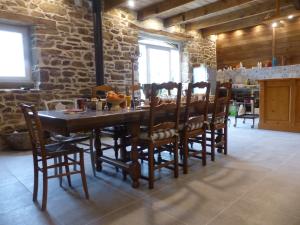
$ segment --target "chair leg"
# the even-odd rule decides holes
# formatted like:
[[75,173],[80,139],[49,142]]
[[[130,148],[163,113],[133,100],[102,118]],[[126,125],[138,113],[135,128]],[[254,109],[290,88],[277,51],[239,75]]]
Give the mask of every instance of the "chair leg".
[[153,189],[154,187],[154,147],[152,143],[149,145],[148,154],[148,166],[149,182],[148,180],[149,189]]
[[188,138],[186,137],[184,137],[182,143],[183,141],[183,147],[182,145],[183,149],[183,173],[186,174],[188,173],[188,157],[189,151],[188,142]]
[[44,165],[43,166],[43,188],[42,203],[42,210],[43,212],[46,208],[47,204],[47,200],[48,186],[48,172],[46,168],[48,166]]
[[95,163],[95,159],[93,145],[93,139],[91,136],[90,141],[90,150],[91,164],[93,172],[93,174],[96,178],[96,172]]
[[174,177],[177,178],[179,173],[178,170],[179,172],[178,163],[178,137],[176,137],[175,140],[174,147],[173,152],[174,150]]
[[[120,152],[120,156],[122,161],[125,162],[126,162],[127,159],[125,158],[127,157],[126,154],[127,153],[126,150],[126,142],[125,137],[121,137]],[[127,173],[123,168],[122,173],[124,182],[127,178]]]
[[202,165],[205,166],[206,166],[206,134],[205,132],[202,136],[202,153],[201,151],[202,155]]
[[215,130],[213,130],[215,129],[211,130],[211,161],[215,161]]
[[71,182],[71,178],[70,171],[68,163],[68,159],[67,155],[64,156],[64,160],[66,173],[67,175],[68,173],[67,177],[68,183],[70,187],[72,186]]
[[229,127],[225,126],[224,131],[224,154],[227,155],[228,151],[228,128]]
[[[119,149],[118,142],[118,137],[114,137],[114,147],[115,159],[118,160],[119,156],[119,151],[118,153]],[[120,171],[119,170],[118,166],[117,168],[116,166],[116,172]]]
[[[54,174],[57,175],[58,175],[58,169],[56,166],[54,169]],[[57,165],[57,157],[54,157],[53,160],[54,160],[54,164]]]
[[[73,154],[74,158],[74,161],[77,161],[77,154],[75,154],[77,153]],[[77,168],[77,166],[78,165],[74,164],[73,168],[76,172]]]
[[86,199],[89,199],[89,196],[87,184],[85,172],[84,161],[84,153],[82,152],[78,153],[80,154],[80,169],[82,181],[82,183],[85,194]]
[[[62,159],[60,155],[58,158],[58,163],[60,164],[59,169],[59,175],[61,175],[63,173],[61,163],[62,165]],[[62,188],[62,178],[63,180],[62,176],[59,176],[59,183]]]
[[[223,148],[224,144],[222,144],[223,143],[223,139],[224,133],[223,129],[219,129],[221,130],[217,130],[217,133],[216,142],[218,145],[217,152],[219,153],[223,153]],[[220,142],[221,143],[221,147],[220,144]]]
[[34,181],[33,196],[33,201],[37,201],[38,187],[38,175],[39,177],[38,164],[36,157],[34,160]]

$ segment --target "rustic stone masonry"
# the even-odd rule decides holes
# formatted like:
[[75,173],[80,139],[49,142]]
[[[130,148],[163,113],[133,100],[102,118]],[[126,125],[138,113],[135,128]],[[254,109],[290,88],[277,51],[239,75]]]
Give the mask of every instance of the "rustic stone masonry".
[[192,78],[193,68],[198,66],[201,64],[205,64],[210,67],[210,68],[215,69],[217,68],[216,53],[216,42],[212,40],[209,38],[204,38],[199,34],[193,34],[194,37],[195,38],[183,44],[182,61],[182,75],[183,81],[191,80]]
[[90,94],[90,87],[95,85],[94,65],[93,34],[93,28],[91,8],[88,0],[82,0],[82,6],[75,6],[74,1],[70,0],[0,0],[0,9],[1,19],[5,14],[12,23],[18,25],[26,22],[30,31],[32,51],[32,77],[34,85],[37,89],[28,91],[14,90],[0,90],[0,134],[10,132],[16,129],[20,129],[24,127],[24,121],[18,105],[22,102],[34,104],[42,108],[42,100],[59,99],[65,99]]
[[[32,47],[32,71],[33,81],[37,89],[28,91],[22,90],[0,90],[0,135],[18,129],[24,128],[24,121],[18,105],[22,102],[35,104],[39,109],[43,108],[43,100],[64,99],[90,95],[91,87],[95,86],[93,35],[91,6],[89,0],[82,0],[82,6],[76,6],[73,0],[0,0],[0,10],[17,23],[32,20],[30,28]],[[128,25],[135,21],[135,15],[121,10],[113,10],[104,14],[103,21],[105,76],[105,82],[121,91],[125,91],[125,86],[131,84],[131,57],[138,52],[138,29]],[[215,43],[196,35],[195,40],[191,40],[184,44],[182,66],[184,76],[191,77],[192,67],[203,62],[215,66],[216,62],[215,49]],[[134,78],[138,83],[138,76],[137,71]],[[3,142],[0,139],[0,150]]]
[[[131,59],[134,55],[138,53],[138,36],[139,34],[138,30],[130,27],[129,24],[134,22],[135,19],[135,15],[121,10],[113,10],[108,13],[104,14],[103,23],[104,42],[105,72],[105,83],[108,83],[116,88],[121,91],[124,91],[125,87],[131,85],[132,70],[132,66]],[[135,80],[138,81],[138,74],[135,74]]]

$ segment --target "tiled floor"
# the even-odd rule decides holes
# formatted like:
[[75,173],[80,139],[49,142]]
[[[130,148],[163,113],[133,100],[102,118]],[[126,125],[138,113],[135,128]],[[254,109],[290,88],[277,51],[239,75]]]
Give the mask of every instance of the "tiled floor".
[[[60,188],[57,180],[51,180],[49,185],[48,212],[40,212],[39,206],[32,202],[32,190],[33,182],[31,153],[5,152],[0,153],[0,225],[21,225],[54,224],[77,225],[99,225],[103,224],[114,225],[174,225],[179,224],[202,225],[300,225],[300,134],[265,131],[250,128],[250,124],[239,123],[238,128],[230,128],[229,137],[229,156],[218,155],[216,162],[209,162],[206,167],[202,167],[199,160],[190,160],[191,166],[189,174],[184,176],[181,172],[179,179],[174,179],[171,172],[163,170],[158,174],[154,190],[148,190],[146,181],[141,181],[141,187],[136,190],[131,188],[130,181],[123,181],[120,173],[116,173],[114,168],[106,165],[104,171],[93,178],[88,156],[86,159],[86,170],[90,195],[90,201],[85,201],[79,176],[73,177],[73,188],[69,188],[65,181],[64,188]],[[39,193],[39,203],[41,200],[41,193]]]

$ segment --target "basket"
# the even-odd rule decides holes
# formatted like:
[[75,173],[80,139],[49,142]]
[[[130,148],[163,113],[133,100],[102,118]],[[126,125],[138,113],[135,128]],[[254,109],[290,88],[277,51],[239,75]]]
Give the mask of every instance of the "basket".
[[31,142],[30,140],[30,136],[28,131],[23,131],[19,132],[16,132],[8,134],[3,135],[4,138],[7,143],[12,150],[23,151],[31,150],[32,148]]

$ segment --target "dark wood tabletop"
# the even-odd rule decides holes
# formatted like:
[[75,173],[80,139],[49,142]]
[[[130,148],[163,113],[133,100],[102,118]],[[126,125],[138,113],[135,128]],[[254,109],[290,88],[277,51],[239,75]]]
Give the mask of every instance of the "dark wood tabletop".
[[147,112],[144,110],[132,110],[110,111],[98,111],[88,110],[88,111],[77,113],[66,113],[62,111],[39,111],[39,116],[41,121],[43,125],[44,130],[64,135],[67,135],[74,132],[90,131],[94,129],[118,125],[126,123],[131,123],[140,120],[142,113]]
[[[94,135],[94,144],[96,151],[96,163],[98,171],[102,171],[102,161],[118,167],[128,172],[128,173],[132,179],[132,185],[135,189],[139,186],[140,170],[140,165],[138,161],[138,152],[137,147],[138,139],[142,117],[147,116],[148,110],[132,110],[110,111],[88,111],[80,113],[66,113],[62,111],[39,111],[39,115],[44,131],[54,132],[63,135],[68,135],[75,132],[93,131]],[[101,128],[120,125],[123,124],[128,126],[132,139],[131,147],[132,145],[131,154],[131,163],[127,164],[120,161],[104,156],[101,147],[100,132]]]

